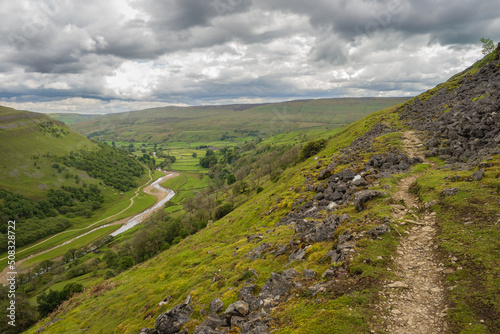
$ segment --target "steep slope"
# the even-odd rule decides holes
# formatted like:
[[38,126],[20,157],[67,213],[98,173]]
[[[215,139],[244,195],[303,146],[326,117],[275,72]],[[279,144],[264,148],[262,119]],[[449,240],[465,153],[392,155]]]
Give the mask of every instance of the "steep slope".
[[231,137],[242,137],[284,132],[319,127],[337,127],[347,124],[363,117],[373,112],[405,101],[405,98],[341,98],[335,99],[302,100],[279,103],[252,105],[237,105],[157,108],[102,116],[87,122],[73,123],[72,127],[83,134],[95,136],[101,140],[116,141],[147,141],[151,142],[182,141],[190,142],[219,140],[223,135]]
[[[495,139],[499,135],[498,50],[464,73],[402,105],[380,111],[354,123],[332,138],[319,154],[285,171],[278,183],[266,182],[261,193],[251,196],[247,202],[226,216],[154,258],[73,298],[47,319],[33,328],[30,333],[42,327],[45,333],[263,333],[367,333],[371,331],[391,333],[452,332],[494,333],[500,326],[500,260],[497,255],[500,244],[499,218],[500,156]],[[407,284],[417,284],[420,271],[435,305],[430,306],[421,289]],[[488,96],[468,102],[470,92],[475,93],[485,86]],[[407,264],[415,258],[426,257],[419,262]],[[420,313],[416,307],[422,308],[422,318],[411,313]],[[415,306],[408,301],[423,301]],[[455,116],[448,122],[448,112]],[[431,109],[438,104],[441,110]]]
[[[59,121],[54,120],[42,114],[0,107],[0,150],[2,154],[0,166],[0,262],[6,264],[7,260],[8,221],[16,220],[16,240],[17,260],[82,234],[88,225],[105,221],[108,217],[120,211],[134,194],[131,190],[150,178],[144,174],[146,170],[140,163],[125,152],[92,141],[71,129]],[[28,246],[44,238],[44,243],[34,247]],[[66,231],[54,239],[49,236]],[[137,210],[137,204],[130,211]],[[99,237],[97,232],[92,238]]]
[[[75,131],[66,126],[62,122],[54,120],[40,113],[21,111],[5,107],[0,107],[0,149],[2,156],[0,163],[0,187],[12,191],[19,191],[32,198],[42,198],[46,188],[56,185],[73,185],[66,179],[53,176],[54,170],[49,163],[41,163],[42,157],[61,157],[79,149],[93,150],[97,149],[97,145]],[[49,158],[52,163],[54,159]]]

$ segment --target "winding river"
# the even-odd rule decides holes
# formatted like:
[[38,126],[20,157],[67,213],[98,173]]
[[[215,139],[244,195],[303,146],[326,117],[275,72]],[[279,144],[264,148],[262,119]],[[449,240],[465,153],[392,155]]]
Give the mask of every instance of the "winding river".
[[175,193],[173,190],[165,188],[160,185],[163,181],[173,176],[176,173],[167,174],[150,185],[161,192],[166,193],[166,197],[160,200],[154,205],[133,217],[127,222],[123,225],[117,230],[110,234],[113,237],[118,235],[124,232],[141,223],[148,217],[153,213],[157,211],[164,206],[164,204],[174,197]]
[[[25,258],[16,261],[17,272],[23,272],[20,265],[26,260],[53,250],[68,244],[80,238],[103,228],[113,225],[123,224],[122,226],[110,234],[110,235],[114,237],[121,234],[143,222],[154,213],[162,208],[164,204],[174,197],[175,193],[173,190],[162,187],[160,184],[170,178],[177,177],[180,173],[171,172],[153,182],[153,183],[145,187],[143,191],[158,198],[156,202],[153,206],[130,218],[123,219],[94,228],[67,241],[45,250],[31,255]],[[5,284],[7,280],[8,265],[0,274],[0,284]],[[28,248],[28,249],[36,246],[62,233],[72,232],[70,231],[64,231]],[[133,202],[133,197],[131,204],[125,209],[122,212],[132,206]],[[89,227],[98,223],[97,222],[89,226]]]

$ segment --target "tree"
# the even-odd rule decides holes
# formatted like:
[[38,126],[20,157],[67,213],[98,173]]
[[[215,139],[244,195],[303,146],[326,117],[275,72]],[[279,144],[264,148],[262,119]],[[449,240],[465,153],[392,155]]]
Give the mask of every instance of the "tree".
[[487,55],[494,51],[495,47],[493,40],[484,37],[479,40],[483,43],[482,47],[482,51],[483,55]]
[[0,333],[9,334],[14,334],[23,332],[35,323],[37,319],[36,309],[32,306],[24,293],[20,291],[16,291],[15,298],[16,303],[15,326],[12,326],[7,323],[11,320],[6,316],[11,312],[7,309],[10,305],[10,301],[8,298],[8,294],[9,288],[0,286],[0,320]]
[[235,183],[236,182],[236,178],[234,174],[229,174],[227,177],[227,184],[230,185]]
[[218,206],[216,209],[215,215],[215,219],[217,220],[223,217],[229,213],[234,210],[234,205],[231,203],[227,202]]
[[62,301],[62,297],[60,292],[51,290],[49,290],[49,293],[44,292],[37,297],[38,309],[38,311],[42,317],[45,317],[50,313],[56,308],[59,306]]
[[48,271],[52,266],[54,263],[53,261],[49,260],[44,260],[36,266],[36,268],[37,272],[41,272],[40,271],[44,272],[48,272]]

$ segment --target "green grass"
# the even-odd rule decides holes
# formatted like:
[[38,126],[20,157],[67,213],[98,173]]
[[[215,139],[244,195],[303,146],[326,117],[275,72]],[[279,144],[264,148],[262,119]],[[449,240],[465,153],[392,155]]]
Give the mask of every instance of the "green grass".
[[[433,200],[438,202],[433,208],[437,214],[440,230],[439,243],[443,256],[443,264],[454,272],[446,276],[446,285],[450,288],[449,297],[453,307],[448,313],[448,320],[454,332],[467,333],[491,333],[493,329],[500,328],[500,282],[498,249],[500,249],[500,231],[498,227],[498,219],[500,212],[498,205],[498,191],[500,184],[498,179],[500,162],[500,157],[496,156],[488,162],[494,165],[485,169],[485,177],[480,181],[461,181],[460,177],[470,177],[473,171],[429,170],[423,177],[419,178],[414,189],[424,203]],[[441,190],[452,187],[459,187],[459,192],[454,196],[441,196]],[[456,177],[458,181],[452,181],[449,176]]]
[[[236,300],[239,289],[242,285],[241,278],[249,268],[255,269],[260,276],[254,280],[261,287],[269,277],[271,271],[280,272],[286,269],[287,259],[285,255],[275,258],[272,252],[265,253],[261,259],[252,261],[245,256],[257,243],[247,243],[246,235],[263,232],[266,241],[275,247],[279,243],[288,243],[293,233],[288,226],[274,227],[275,222],[289,210],[293,201],[302,195],[293,189],[303,187],[304,177],[303,171],[312,169],[318,162],[311,158],[296,166],[285,171],[279,183],[264,182],[263,191],[222,219],[212,224],[152,259],[102,284],[111,288],[99,296],[89,297],[89,292],[73,300],[74,306],[68,306],[59,316],[64,319],[48,328],[47,333],[74,333],[91,328],[95,332],[108,332],[111,327],[115,333],[136,333],[143,327],[152,327],[156,316],[182,301],[188,293],[193,297],[194,319],[190,326],[194,327],[202,318],[199,311],[214,298],[220,297],[227,305]],[[368,299],[372,298],[371,292],[360,292],[355,295],[336,298],[327,298],[321,303],[309,303],[301,299],[284,305],[282,312],[289,315],[291,323],[275,324],[282,333],[325,333],[325,323],[311,317],[325,314],[329,317],[328,331],[347,330],[363,333],[369,326],[363,317]],[[396,117],[390,109],[373,114],[370,118],[351,125],[335,136],[320,155],[330,155],[336,153],[355,138],[369,129],[377,120],[392,124]],[[331,243],[319,243],[308,249],[306,253],[306,261],[293,263],[292,267],[301,272],[307,268],[322,274],[330,265],[324,255],[331,247]],[[178,198],[205,183],[195,175],[183,174],[178,178],[169,180],[163,185],[180,191]],[[359,245],[364,256],[371,257],[369,253],[374,252],[373,245]],[[391,249],[397,241],[388,235],[387,242],[379,246]],[[367,278],[378,277],[384,273],[370,273],[371,268],[362,268]],[[174,298],[168,305],[158,307],[158,302],[170,295]],[[359,224],[348,228],[361,231],[373,226]],[[220,275],[220,279],[212,283],[213,275]],[[303,318],[299,311],[303,307],[307,312]],[[278,193],[281,199],[280,204],[275,204]],[[153,314],[152,319],[144,319],[147,314]],[[375,205],[384,205],[385,198]],[[265,214],[274,207],[272,214]],[[101,321],[105,314],[107,322]],[[238,251],[232,256],[238,246]]]
[[[34,244],[42,243],[34,248],[32,244],[21,247],[17,249],[17,260],[22,259],[54,246],[60,244],[92,229],[110,222],[131,216],[143,211],[155,203],[156,199],[154,196],[146,194],[142,192],[135,198],[132,206],[123,212],[117,215],[116,214],[122,211],[130,205],[130,199],[134,196],[137,188],[119,196],[112,201],[107,201],[103,207],[97,211],[92,219],[87,219],[79,217],[72,220],[72,224],[68,229],[56,236],[50,236],[37,241]],[[52,254],[59,254],[59,252],[54,253],[49,252],[40,256],[33,257],[27,264],[34,264],[51,258]],[[103,229],[91,234],[94,238],[86,237],[84,240],[88,241],[89,243],[103,235],[108,229]],[[0,261],[0,265],[5,266],[7,263],[7,259]],[[0,258],[6,257],[7,253],[1,253]],[[88,226],[100,221],[100,223],[89,228]],[[162,173],[154,173],[155,177],[163,175]],[[149,180],[149,178],[143,177],[142,182]],[[30,250],[23,251],[28,248]],[[60,255],[53,255],[55,257]]]
[[[38,199],[43,197],[46,189],[53,187],[59,187],[63,185],[70,186],[76,185],[74,179],[67,179],[50,166],[55,162],[52,156],[65,156],[73,150],[85,149],[92,150],[98,148],[95,144],[80,134],[72,130],[58,121],[54,121],[54,128],[64,132],[59,133],[60,137],[56,137],[50,133],[45,133],[39,126],[53,120],[41,114],[14,110],[9,108],[0,107],[0,149],[2,156],[0,163],[0,187],[12,191],[18,191],[29,198]],[[83,181],[93,184],[98,182],[88,177],[86,173],[69,167],[68,172],[74,175],[79,175]]]
[[118,225],[112,225],[100,229],[83,236],[65,245],[57,248],[45,253],[29,259],[25,261],[22,265],[22,267],[26,268],[34,265],[42,261],[46,260],[50,260],[56,258],[65,254],[68,250],[73,248],[78,249],[84,247],[88,245],[99,238],[112,232],[118,228]]

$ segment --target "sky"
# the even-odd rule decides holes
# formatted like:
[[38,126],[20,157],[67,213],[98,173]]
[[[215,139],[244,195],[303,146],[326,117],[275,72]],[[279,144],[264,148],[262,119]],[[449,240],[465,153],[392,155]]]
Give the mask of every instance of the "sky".
[[4,1],[0,2],[2,18],[0,25],[0,104],[18,109],[45,112],[111,113],[171,105],[196,105],[273,102],[308,98],[413,96],[430,88],[463,70],[482,57],[480,38],[487,37],[500,42],[500,7],[497,0],[210,0],[24,0]]

